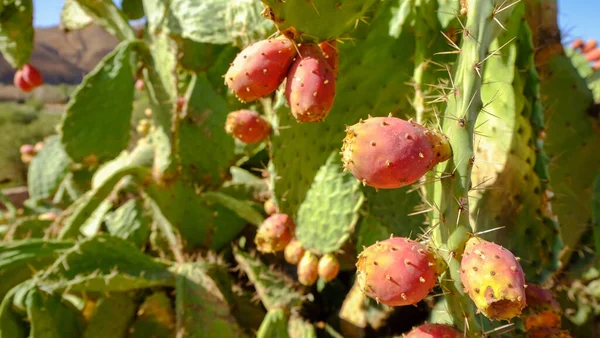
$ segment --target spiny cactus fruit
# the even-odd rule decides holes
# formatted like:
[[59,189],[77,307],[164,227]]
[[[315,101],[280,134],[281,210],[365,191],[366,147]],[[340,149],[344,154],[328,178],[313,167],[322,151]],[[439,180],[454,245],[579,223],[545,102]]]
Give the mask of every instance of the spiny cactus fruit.
[[284,249],[284,257],[287,262],[294,265],[298,264],[304,255],[305,251],[300,242],[296,239],[292,239]]
[[450,325],[444,324],[433,324],[427,323],[414,328],[410,332],[403,337],[408,338],[462,338],[463,334],[454,327]]
[[257,232],[255,239],[255,243],[259,251],[265,253],[272,253],[284,250],[284,249],[292,239],[295,228],[295,223],[288,215],[279,213],[270,216],[262,223]]
[[139,80],[136,80],[135,86],[136,90],[140,91],[140,92],[144,90],[144,83],[142,79],[137,79]]
[[443,134],[428,129],[416,123],[389,116],[390,117],[370,117],[346,128],[346,136],[343,141],[342,152],[344,168],[349,171],[365,185],[377,188],[388,189],[394,189],[414,183],[435,165],[448,159],[452,153],[448,140]]
[[283,37],[258,41],[242,50],[234,60],[225,75],[225,83],[236,95],[241,101],[248,102],[254,101],[258,99],[274,92],[283,81],[297,53],[293,41]]
[[318,276],[324,280],[324,281],[328,282],[336,278],[338,274],[340,269],[340,265],[335,255],[330,253],[325,255],[320,258],[318,265]]
[[337,76],[338,72],[339,62],[339,53],[336,40],[325,41],[320,43],[319,45],[326,60],[328,64],[333,72],[334,76]]
[[30,92],[34,89],[38,87],[43,85],[43,78],[41,73],[37,69],[37,68],[30,64],[25,64],[22,68],[17,70],[14,76],[14,85],[22,91],[25,92]]
[[462,284],[479,311],[491,320],[507,320],[519,315],[526,305],[525,280],[523,271],[516,257],[508,250],[496,244],[473,236],[467,242],[461,263],[460,272]]
[[262,116],[255,112],[247,109],[242,109],[236,111],[230,112],[227,117],[225,128],[226,132],[241,141],[248,144],[257,143],[265,139],[269,134],[271,130],[270,124]]
[[31,155],[35,155],[36,151],[33,145],[29,144],[23,144],[19,149],[19,150],[22,155],[24,154]]
[[550,291],[543,288],[539,285],[535,284],[527,284],[526,293],[527,306],[524,310],[522,318],[526,329],[528,330],[534,327],[561,327],[561,309],[559,304]]
[[334,103],[336,87],[336,79],[333,71],[318,45],[310,43],[299,45],[299,51],[300,55],[292,65],[288,74],[285,93],[291,112],[298,122],[319,122],[324,120],[329,113]]
[[309,251],[306,251],[299,262],[297,267],[298,281],[302,284],[306,286],[311,286],[317,281],[318,277],[318,267],[319,261],[316,255],[315,255]]
[[268,199],[268,200],[264,202],[263,206],[264,210],[267,215],[272,215],[278,212],[277,207],[277,206],[273,200],[274,199]]
[[395,237],[376,243],[365,249],[359,254],[357,265],[358,281],[361,288],[369,297],[374,298],[377,302],[392,306],[401,306],[415,304],[424,299],[431,290],[435,286],[438,274],[438,270],[435,256],[425,245],[407,238],[399,237]]

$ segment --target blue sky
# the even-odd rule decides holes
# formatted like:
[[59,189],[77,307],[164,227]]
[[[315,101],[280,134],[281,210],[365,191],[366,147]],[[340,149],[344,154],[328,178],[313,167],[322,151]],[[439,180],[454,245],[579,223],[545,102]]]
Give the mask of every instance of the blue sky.
[[[569,42],[578,37],[586,39],[595,39],[600,40],[600,1],[596,0],[558,0],[559,4],[559,22],[560,26],[563,31],[564,41]],[[60,17],[60,11],[64,0],[33,0],[35,12],[34,22],[37,27],[41,27],[54,26],[58,24]],[[120,4],[121,0],[114,1]]]

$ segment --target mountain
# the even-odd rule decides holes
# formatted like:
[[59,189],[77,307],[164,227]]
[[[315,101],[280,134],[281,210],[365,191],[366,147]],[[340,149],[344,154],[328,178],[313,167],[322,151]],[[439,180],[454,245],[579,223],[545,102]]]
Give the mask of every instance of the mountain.
[[[84,75],[93,69],[97,63],[117,45],[118,40],[96,25],[91,25],[81,30],[65,33],[57,27],[36,29],[33,54],[30,62],[41,71],[46,84],[75,84],[80,83]],[[0,57],[0,83],[7,84],[12,84],[15,71],[4,59]]]

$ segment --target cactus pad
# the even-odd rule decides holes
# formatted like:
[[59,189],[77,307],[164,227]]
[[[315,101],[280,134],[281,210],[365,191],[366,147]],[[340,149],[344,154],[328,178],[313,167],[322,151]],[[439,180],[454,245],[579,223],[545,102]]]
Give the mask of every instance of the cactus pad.
[[51,136],[44,142],[44,146],[36,155],[31,162],[28,171],[27,180],[30,198],[34,200],[42,200],[51,197],[57,190],[60,184],[67,174],[69,170],[70,160],[65,152],[58,136]]

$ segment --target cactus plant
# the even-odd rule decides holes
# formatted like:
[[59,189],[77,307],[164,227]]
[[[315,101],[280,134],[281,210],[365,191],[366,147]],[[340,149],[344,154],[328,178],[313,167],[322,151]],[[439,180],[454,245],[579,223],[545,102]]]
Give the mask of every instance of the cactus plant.
[[[402,0],[398,1],[314,0],[125,0],[120,7],[109,1],[67,0],[61,16],[63,30],[78,30],[95,23],[121,41],[74,90],[56,134],[44,140],[42,149],[24,145],[21,151],[28,168],[29,201],[17,206],[2,198],[7,210],[0,219],[0,337],[50,336],[117,337],[320,337],[377,337],[437,335],[476,337],[509,331],[518,336],[595,336],[590,314],[598,314],[598,176],[600,165],[593,151],[598,145],[598,75],[595,48],[582,41],[565,52],[560,43],[555,0]],[[17,0],[0,5],[0,52],[17,72],[16,85],[27,91],[42,83],[31,76],[33,1]],[[136,95],[149,105],[141,123],[131,119]],[[128,20],[145,19],[139,31]]]

